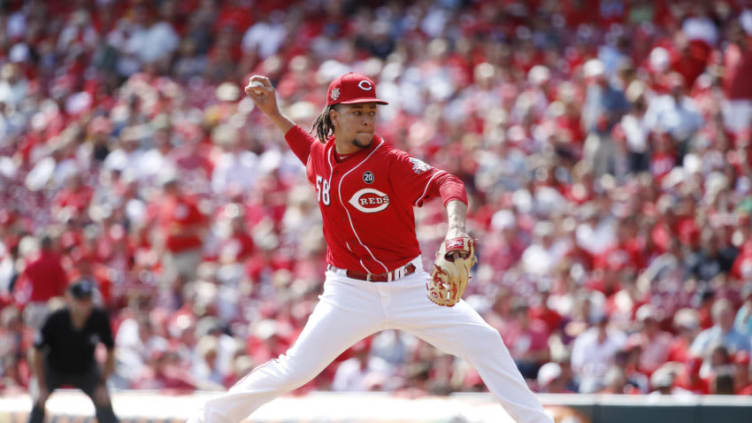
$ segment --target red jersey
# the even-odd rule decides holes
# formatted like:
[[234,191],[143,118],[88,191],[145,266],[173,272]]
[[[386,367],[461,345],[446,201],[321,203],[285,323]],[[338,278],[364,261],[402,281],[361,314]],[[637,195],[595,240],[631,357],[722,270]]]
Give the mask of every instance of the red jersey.
[[54,297],[63,295],[68,284],[68,280],[65,271],[62,266],[60,256],[51,252],[42,251],[38,258],[26,266],[19,284],[19,289],[25,290],[30,289],[28,301],[35,302],[45,302]]
[[441,196],[445,203],[452,199],[457,199],[466,203],[464,187],[456,177],[442,170],[437,169],[387,144],[382,138],[375,136],[369,147],[338,160],[336,156],[334,137],[325,144],[319,142],[296,125],[284,136],[294,153],[306,164],[307,179],[315,186],[317,200],[323,217],[323,231],[327,246],[327,262],[339,268],[378,274],[396,269],[421,254],[415,230],[414,206],[420,206],[429,198]]
[[203,242],[198,233],[198,228],[205,224],[206,219],[194,200],[184,196],[177,198],[169,198],[164,202],[161,212],[161,225],[166,234],[165,246],[171,253],[178,253],[202,247]]

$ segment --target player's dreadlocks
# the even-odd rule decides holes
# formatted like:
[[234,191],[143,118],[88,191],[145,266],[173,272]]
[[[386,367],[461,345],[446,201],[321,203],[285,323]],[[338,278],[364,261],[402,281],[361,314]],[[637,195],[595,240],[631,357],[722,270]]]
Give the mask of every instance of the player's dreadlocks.
[[324,108],[321,114],[317,117],[312,126],[311,131],[315,133],[316,136],[321,143],[326,143],[328,139],[334,132],[334,126],[331,120],[330,115],[330,111],[335,109],[336,105],[329,105]]

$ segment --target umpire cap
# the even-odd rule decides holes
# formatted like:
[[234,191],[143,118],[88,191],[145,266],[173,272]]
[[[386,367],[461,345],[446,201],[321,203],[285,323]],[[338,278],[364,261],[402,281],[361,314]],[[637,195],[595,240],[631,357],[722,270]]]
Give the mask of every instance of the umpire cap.
[[86,279],[82,279],[70,285],[68,289],[70,293],[74,298],[79,299],[88,299],[92,297],[95,289],[95,286],[93,281]]

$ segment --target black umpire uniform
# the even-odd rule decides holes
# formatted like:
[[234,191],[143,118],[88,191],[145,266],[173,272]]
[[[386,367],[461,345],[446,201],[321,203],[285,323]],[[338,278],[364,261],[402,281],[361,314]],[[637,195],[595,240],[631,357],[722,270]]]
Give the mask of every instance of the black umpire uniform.
[[105,385],[106,379],[94,357],[95,349],[100,342],[108,349],[108,360],[113,360],[114,342],[109,317],[105,311],[92,305],[92,296],[95,288],[92,282],[84,280],[72,284],[67,291],[67,306],[52,313],[45,320],[34,341],[33,364],[38,387],[32,411],[29,418],[29,423],[43,423],[45,413],[45,403],[49,395],[56,389],[62,386],[72,386],[81,390],[94,401],[97,420],[101,423],[115,423],[119,421],[113,411]]

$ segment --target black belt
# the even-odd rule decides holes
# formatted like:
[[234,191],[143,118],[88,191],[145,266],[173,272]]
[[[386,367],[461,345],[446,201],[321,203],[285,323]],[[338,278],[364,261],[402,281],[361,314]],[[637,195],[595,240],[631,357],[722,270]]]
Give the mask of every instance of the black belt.
[[[389,282],[397,280],[414,273],[416,270],[416,266],[409,262],[408,264],[389,272],[377,274],[369,273],[365,273],[349,270],[345,270],[345,275],[350,278],[372,282]],[[335,267],[330,265],[330,269]]]

